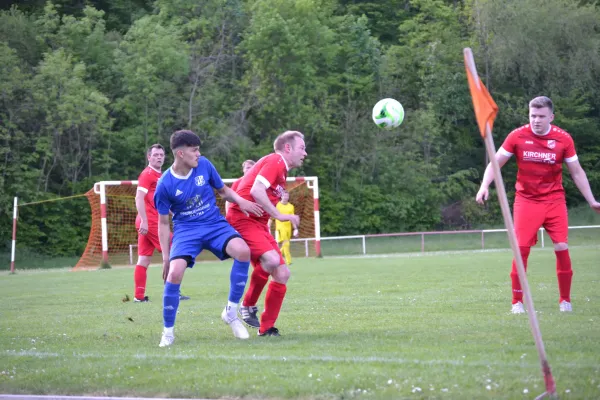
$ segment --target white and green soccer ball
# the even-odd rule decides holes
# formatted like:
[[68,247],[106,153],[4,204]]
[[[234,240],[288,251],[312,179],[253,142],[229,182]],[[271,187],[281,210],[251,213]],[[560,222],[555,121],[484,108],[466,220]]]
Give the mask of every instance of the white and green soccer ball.
[[399,126],[402,124],[404,117],[404,110],[402,105],[394,99],[389,98],[385,98],[376,103],[372,111],[372,118],[376,125],[385,129],[391,129]]

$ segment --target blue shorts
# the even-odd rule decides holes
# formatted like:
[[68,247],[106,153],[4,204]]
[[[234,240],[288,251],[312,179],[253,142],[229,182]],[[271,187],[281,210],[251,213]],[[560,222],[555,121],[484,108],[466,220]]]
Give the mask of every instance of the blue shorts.
[[219,260],[224,260],[231,257],[226,252],[226,248],[230,240],[237,238],[242,236],[223,218],[213,222],[186,226],[179,226],[174,233],[170,254],[170,261],[177,259],[185,259],[188,263],[187,268],[193,267],[196,257],[205,249],[211,251]]

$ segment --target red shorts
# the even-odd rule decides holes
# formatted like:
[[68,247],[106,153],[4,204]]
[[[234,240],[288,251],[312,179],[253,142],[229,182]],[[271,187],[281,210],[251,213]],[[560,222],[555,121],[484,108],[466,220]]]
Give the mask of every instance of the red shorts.
[[242,237],[249,247],[251,252],[251,262],[256,265],[262,255],[274,249],[278,254],[280,258],[280,265],[286,264],[282,256],[276,241],[269,231],[267,224],[244,216],[239,217],[239,213],[229,212],[227,216],[227,220]]
[[534,246],[537,242],[537,234],[540,227],[543,227],[548,233],[553,243],[568,243],[568,217],[566,203],[560,202],[556,203],[540,203],[524,201],[516,199],[513,212],[515,231],[519,246],[526,247]]
[[[148,225],[148,231],[146,235],[142,235],[138,233],[138,256],[152,256],[155,249],[161,252],[161,247],[158,235],[158,226],[152,226]],[[139,218],[136,218],[136,230],[139,230],[140,224]],[[171,236],[172,239],[172,233]]]

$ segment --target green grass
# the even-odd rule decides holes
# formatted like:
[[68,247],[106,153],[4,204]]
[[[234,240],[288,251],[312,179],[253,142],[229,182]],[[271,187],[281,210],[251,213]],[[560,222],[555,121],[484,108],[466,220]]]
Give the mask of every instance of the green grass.
[[[181,303],[176,325],[176,342],[171,348],[158,348],[162,322],[162,312],[160,268],[150,268],[148,292],[152,303],[122,303],[121,297],[132,294],[132,268],[78,272],[63,270],[18,271],[17,275],[0,274],[0,393],[65,394],[231,398],[373,399],[530,399],[544,391],[541,370],[526,315],[510,315],[509,251],[365,258],[295,259],[286,301],[277,325],[283,336],[279,338],[260,338],[253,335],[246,341],[236,340],[219,316],[227,296],[229,263],[203,262],[187,273],[182,288],[193,299]],[[561,399],[600,399],[600,300],[598,263],[600,247],[571,249],[574,267],[573,314],[559,314],[553,251],[536,249],[531,254],[529,277],[543,337]]]

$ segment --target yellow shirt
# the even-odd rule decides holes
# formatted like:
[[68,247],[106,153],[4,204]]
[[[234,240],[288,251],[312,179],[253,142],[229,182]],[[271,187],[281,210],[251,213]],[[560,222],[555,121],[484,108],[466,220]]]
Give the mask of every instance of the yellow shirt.
[[[285,214],[294,214],[295,210],[293,204],[289,203],[289,202],[285,205],[280,202],[276,205],[276,207],[280,213]],[[278,230],[287,229],[290,231],[292,230],[292,226],[291,222],[287,221],[283,221],[275,220],[276,224],[276,229]]]

